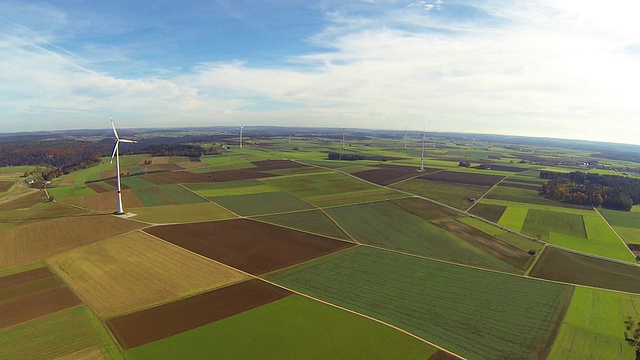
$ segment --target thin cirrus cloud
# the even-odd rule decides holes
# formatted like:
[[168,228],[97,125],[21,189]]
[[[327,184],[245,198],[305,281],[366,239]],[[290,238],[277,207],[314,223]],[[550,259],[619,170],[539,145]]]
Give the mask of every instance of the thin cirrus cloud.
[[[314,29],[298,29],[301,38],[271,53],[258,46],[258,50],[233,46],[233,34],[222,32],[217,41],[225,52],[216,53],[211,49],[188,58],[202,39],[194,38],[191,48],[168,48],[163,58],[160,38],[127,39],[126,43],[75,36],[73,29],[87,26],[62,8],[46,28],[35,29],[14,19],[0,18],[1,85],[0,115],[7,125],[13,118],[28,129],[69,128],[102,128],[106,112],[118,114],[129,127],[150,126],[230,125],[239,122],[258,125],[325,126],[396,129],[425,127],[449,131],[493,133],[572,138],[637,143],[638,132],[632,124],[640,117],[640,36],[633,18],[634,10],[628,1],[614,1],[605,5],[578,1],[383,1],[335,2],[327,0],[299,14],[316,11]],[[288,25],[280,19],[277,26],[268,23],[254,11],[244,15],[242,6],[235,4],[227,20],[262,25],[246,31],[260,31],[263,39],[272,39],[267,32],[280,31]],[[287,11],[286,4],[272,2],[277,11]],[[162,13],[154,19],[144,19],[145,27],[154,20],[163,21]],[[221,2],[220,11],[229,10],[230,2]],[[96,28],[108,28],[108,19],[106,23],[96,24]],[[26,130],[17,126],[4,131]],[[217,12],[218,19],[225,19],[224,13]],[[197,33],[196,27],[184,32]]]

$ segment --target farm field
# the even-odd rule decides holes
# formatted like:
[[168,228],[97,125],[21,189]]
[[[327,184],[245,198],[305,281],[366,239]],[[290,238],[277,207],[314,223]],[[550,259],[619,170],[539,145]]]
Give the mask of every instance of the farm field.
[[280,191],[257,180],[246,180],[244,181],[237,181],[217,183],[202,183],[186,184],[187,188],[204,197],[210,198],[222,196],[248,195],[269,192]]
[[353,246],[353,244],[324,237],[247,219],[236,219],[223,221],[186,224],[156,226],[143,230],[146,232],[194,252],[255,275],[269,272]]
[[169,223],[180,223],[230,219],[237,217],[234,214],[214,203],[209,202],[192,204],[182,205],[172,205],[136,208],[129,209],[129,211],[137,215],[132,219],[158,224]]
[[212,201],[242,216],[251,216],[280,213],[313,209],[314,206],[299,199],[294,196],[282,191],[266,192],[254,194],[244,195],[222,196],[211,198]]
[[[117,207],[117,201],[116,197],[117,195],[114,190],[113,192],[94,193],[89,195],[70,197],[64,198],[59,201],[62,203],[72,205],[99,212],[114,212]],[[122,201],[125,208],[134,207],[142,207],[144,205],[135,194],[132,189],[126,189],[122,191]]]
[[256,279],[242,282],[159,306],[113,318],[108,320],[107,324],[120,344],[125,350],[149,343],[214,322],[283,298],[290,295],[290,292]]
[[291,295],[285,298],[178,335],[130,350],[125,354],[132,359],[167,359],[186,358],[190,359],[225,358],[315,359],[392,359],[426,359],[436,353],[436,349],[412,337],[373,321],[297,295]]
[[[277,283],[379,319],[404,329],[468,358],[494,359],[498,358],[521,359],[544,358],[551,346],[552,335],[560,324],[565,307],[570,297],[572,287],[492,272],[480,271],[465,267],[437,262],[365,247],[359,247],[273,274],[267,277]],[[470,329],[492,336],[469,336]],[[522,326],[522,319],[526,319],[526,326]]]
[[219,182],[246,180],[272,177],[275,175],[264,172],[253,170],[248,170],[241,169],[237,170],[231,170],[213,171],[198,173],[194,172],[182,171],[171,172],[151,174],[146,176],[145,179],[160,185],[175,184],[179,183],[183,184],[192,183]]
[[545,240],[549,240],[552,232],[586,239],[586,234],[584,222],[582,216],[575,214],[549,211],[534,209],[530,209],[527,214],[522,230],[523,233]]
[[589,257],[582,255],[566,251],[553,247],[546,247],[541,256],[530,273],[531,276],[552,280],[601,288],[636,293],[640,293],[640,285],[637,280],[640,276],[640,268],[631,264],[627,264]]
[[123,358],[117,346],[110,337],[101,321],[86,307],[80,306],[35,319],[0,331],[0,358],[7,359],[45,359],[60,358],[119,359]]
[[437,171],[439,172],[434,172],[424,175],[419,178],[421,180],[444,182],[449,182],[472,185],[486,186],[490,187],[496,184],[505,178],[501,175],[490,175],[474,172],[443,171]]
[[391,200],[392,203],[417,216],[430,221],[447,220],[462,217],[462,213],[450,209],[419,198],[413,197],[411,198],[407,198]]
[[143,225],[139,223],[122,219],[109,215],[87,215],[89,216],[65,217],[16,227],[0,232],[0,269],[4,269],[36,262],[66,251],[143,227]]
[[55,256],[47,261],[50,267],[63,278],[83,300],[102,317],[109,317],[165,302],[206,290],[226,285],[246,279],[245,275],[210,261],[154,238],[142,232],[132,232],[127,234],[99,242]]
[[302,211],[293,213],[265,216],[256,217],[255,220],[263,221],[269,223],[300,230],[349,241],[353,240],[347,235],[321,210],[312,210],[310,211]]
[[[169,205],[177,205],[194,204],[206,202],[206,200],[196,194],[181,186],[176,184],[172,184],[170,185],[157,186],[150,188],[133,188],[132,190],[135,195],[145,207]],[[129,205],[129,207],[135,207],[137,206]]]
[[415,177],[421,176],[421,174],[437,171],[437,169],[424,169],[424,172],[418,172],[414,167],[402,167],[399,166],[395,167],[390,167],[360,170],[351,174],[366,181],[381,185],[386,186]]
[[[0,231],[19,226],[48,220],[56,218],[86,214],[85,210],[80,209],[73,207],[51,202],[42,202],[40,196],[30,199],[26,199],[22,198],[13,202],[7,203],[0,205]],[[32,203],[32,200],[38,202],[29,206],[28,203]],[[18,204],[22,200],[28,200],[24,203]],[[18,208],[10,209],[14,206]]]
[[327,213],[351,236],[357,241],[366,244],[422,256],[472,265],[509,272],[519,272],[516,268],[498,258],[477,248],[469,243],[425,220],[404,210],[390,202],[378,202],[378,203],[355,205],[327,209]]
[[450,182],[412,179],[407,181],[395,184],[391,187],[397,189],[428,198],[464,211],[474,203],[469,201],[470,198],[478,198],[484,195],[491,187],[486,186],[462,184]]
[[483,218],[497,223],[501,218],[507,209],[507,206],[493,205],[482,203],[476,203],[470,208],[469,213],[477,215]]
[[640,315],[640,296],[580,287],[575,287],[572,299],[549,357],[548,360],[611,359],[633,359],[635,355],[634,348],[625,343],[623,334],[624,328],[623,321],[629,316],[636,318]]

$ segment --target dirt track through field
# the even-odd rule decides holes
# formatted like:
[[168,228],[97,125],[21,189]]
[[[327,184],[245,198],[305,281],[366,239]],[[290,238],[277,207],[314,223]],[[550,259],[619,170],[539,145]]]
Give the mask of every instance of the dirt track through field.
[[174,302],[108,320],[107,324],[118,341],[125,350],[158,340],[214,322],[283,298],[291,294],[291,292],[269,284],[260,280],[254,279],[212,291]]

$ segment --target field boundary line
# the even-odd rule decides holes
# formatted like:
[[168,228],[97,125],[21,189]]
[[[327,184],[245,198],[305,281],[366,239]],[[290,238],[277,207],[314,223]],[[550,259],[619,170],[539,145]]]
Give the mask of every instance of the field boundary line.
[[183,188],[208,202],[215,204],[234,215],[240,218],[242,218],[245,216],[240,215],[229,209],[215,202],[210,199],[203,196],[199,194],[185,186],[181,183],[178,183],[179,186]]
[[544,245],[540,251],[538,253],[534,259],[534,260],[530,265],[525,272],[524,276],[529,278],[529,274],[531,271],[535,266],[540,258],[541,258],[544,251],[547,247],[547,245]]
[[435,171],[426,173],[424,172],[420,172],[420,170],[416,170],[421,173],[416,175],[409,178],[405,179],[386,185],[386,187],[390,187],[407,181],[416,179],[417,178],[421,176],[438,173],[438,172],[447,171],[444,169],[438,169]]
[[[637,259],[635,254],[631,251],[624,240],[615,229],[606,219],[599,211],[598,209],[594,207],[595,212],[603,219],[608,226],[616,235],[623,245],[631,254],[634,259]],[[585,234],[586,232],[586,227],[585,229]]]
[[506,179],[507,179],[507,176],[505,176],[495,184],[489,189],[481,196],[472,203],[470,207],[465,210],[465,212],[469,212],[474,206],[488,194],[492,191],[498,186]]
[[328,214],[325,210],[321,208],[320,210],[344,233],[345,234],[357,244],[360,245],[362,244],[354,237],[346,231],[343,227],[338,224],[336,220]]
[[[445,352],[463,360],[468,360],[468,359],[427,340],[399,327],[368,315],[356,311],[321,299],[287,287],[253,274],[244,271],[194,252],[179,246],[163,239],[157,238],[160,240],[168,243],[173,246],[177,247],[200,257],[220,265],[239,272],[242,273],[252,279],[256,279],[290,292],[333,307],[360,316],[387,326],[401,332],[437,349]],[[322,256],[306,261],[308,262],[337,253],[333,252]],[[356,245],[354,246],[339,250],[338,252],[351,249],[361,245]],[[282,271],[282,268],[268,273],[266,274]],[[302,263],[291,265],[293,267],[302,264]]]
[[[258,222],[259,222],[270,225],[275,226],[281,227],[287,229],[301,232],[326,238],[343,242],[347,242],[346,243],[359,245],[359,243],[350,241],[343,239],[337,238],[330,236],[313,232],[309,231],[282,225],[274,223],[272,223],[262,220],[254,218],[248,218],[246,219]],[[347,236],[349,235],[345,233]]]

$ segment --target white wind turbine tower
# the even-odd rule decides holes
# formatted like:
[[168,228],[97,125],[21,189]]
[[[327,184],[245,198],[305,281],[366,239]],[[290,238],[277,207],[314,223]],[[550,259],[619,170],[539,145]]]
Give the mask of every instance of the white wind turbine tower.
[[114,147],[111,159],[110,164],[113,162],[114,156],[116,160],[117,198],[117,210],[116,214],[120,215],[124,213],[122,203],[121,177],[120,174],[119,151],[119,142],[132,143],[136,143],[136,141],[124,139],[119,138],[111,114],[110,119],[116,141]]
[[243,148],[243,131],[244,125],[241,125],[240,128],[240,148]]
[[424,162],[425,144],[425,140],[426,132],[424,128],[423,129],[422,143],[421,158],[421,164],[420,171],[424,171]]
[[343,127],[342,145],[342,149],[345,149],[346,143],[345,145],[346,139],[346,127]]
[[407,147],[407,133],[408,125],[407,127],[406,125],[403,139],[404,141],[404,148],[406,151]]

